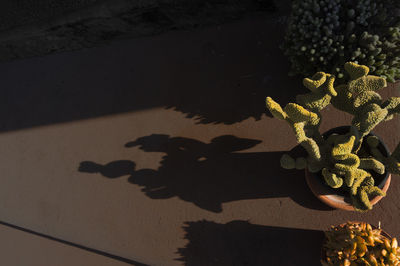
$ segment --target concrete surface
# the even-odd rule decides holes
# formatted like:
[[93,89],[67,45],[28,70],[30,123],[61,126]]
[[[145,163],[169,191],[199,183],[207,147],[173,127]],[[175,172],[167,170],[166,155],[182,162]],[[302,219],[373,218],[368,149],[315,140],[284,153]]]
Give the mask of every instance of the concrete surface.
[[29,232],[25,232],[2,224],[0,226],[0,248],[1,264],[11,266],[46,266],[44,265],[61,266],[71,265],[78,266],[125,266],[130,264],[122,262],[75,247],[62,243],[35,235]]
[[[387,196],[371,211],[365,214],[333,210],[318,202],[306,185],[303,172],[282,170],[279,165],[280,154],[297,146],[294,135],[285,123],[265,115],[264,99],[268,94],[282,104],[294,99],[294,95],[305,91],[298,80],[286,77],[289,66],[278,47],[282,40],[285,17],[277,15],[269,17],[254,17],[240,22],[188,32],[180,31],[146,38],[114,43],[106,47],[0,64],[0,84],[2,95],[0,99],[0,142],[1,152],[0,220],[51,236],[149,265],[318,265],[322,230],[349,220],[360,220],[375,224],[381,221],[383,228],[393,236],[399,236],[400,181],[394,176]],[[392,150],[400,139],[400,123],[398,119],[379,126],[376,131]],[[328,109],[321,131],[349,122],[349,117]],[[394,88],[388,88],[385,96],[395,93]]]

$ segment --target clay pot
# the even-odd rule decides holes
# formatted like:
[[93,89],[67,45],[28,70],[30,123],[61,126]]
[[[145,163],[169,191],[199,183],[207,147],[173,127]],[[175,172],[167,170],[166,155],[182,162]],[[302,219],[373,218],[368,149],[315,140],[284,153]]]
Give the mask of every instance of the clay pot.
[[[349,195],[338,190],[330,187],[326,184],[323,177],[320,172],[316,173],[310,173],[306,167],[305,173],[306,181],[312,192],[318,199],[324,203],[329,206],[337,209],[341,209],[349,211],[355,211],[354,207],[351,204],[351,200]],[[375,185],[379,187],[383,191],[386,193],[389,187],[391,179],[390,173],[386,172],[382,175],[376,174],[374,173],[373,177],[375,180]],[[327,137],[333,133],[344,134],[349,131],[349,126],[344,126],[331,129],[322,135]],[[388,149],[385,144],[381,141],[378,148],[384,156],[389,156],[390,154]],[[371,204],[374,205],[378,202],[384,197],[381,196],[376,196],[370,200]],[[375,134],[371,133],[369,135],[377,136]]]

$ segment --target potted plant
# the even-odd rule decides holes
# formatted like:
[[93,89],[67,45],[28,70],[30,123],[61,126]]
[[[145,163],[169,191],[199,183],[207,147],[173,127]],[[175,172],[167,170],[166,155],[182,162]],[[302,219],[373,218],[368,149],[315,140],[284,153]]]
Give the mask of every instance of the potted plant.
[[322,265],[342,265],[346,266],[355,265],[383,265],[400,265],[400,250],[396,238],[392,238],[385,232],[379,228],[374,227],[367,223],[359,222],[349,222],[338,226],[333,226],[330,230],[325,232],[325,241],[322,249],[321,260]]
[[[389,173],[400,174],[400,142],[391,155],[386,148],[383,142],[371,132],[380,122],[392,119],[394,115],[400,113],[400,97],[392,97],[384,101],[377,92],[387,85],[386,80],[381,77],[368,75],[369,68],[349,61],[344,67],[349,77],[347,83],[335,86],[335,76],[324,72],[318,72],[311,78],[304,78],[303,83],[311,92],[296,97],[296,103],[289,103],[283,108],[271,98],[267,96],[266,103],[267,107],[274,117],[286,121],[294,130],[297,141],[307,152],[308,156],[295,159],[286,154],[281,157],[281,167],[288,169],[305,169],[307,181],[313,193],[330,206],[343,209],[365,211],[371,209],[373,204],[384,196],[390,182],[390,177]],[[330,104],[342,111],[349,113],[355,117],[347,128],[333,129],[324,134],[319,133],[319,127],[321,123],[321,110]]]

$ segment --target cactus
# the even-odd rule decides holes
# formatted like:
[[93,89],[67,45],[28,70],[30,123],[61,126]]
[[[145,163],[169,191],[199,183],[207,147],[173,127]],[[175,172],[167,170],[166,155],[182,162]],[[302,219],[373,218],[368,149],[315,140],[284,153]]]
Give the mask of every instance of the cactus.
[[[286,121],[294,131],[297,141],[307,151],[308,157],[293,158],[286,154],[281,158],[281,166],[286,169],[302,169],[306,168],[311,172],[315,173],[320,172],[323,179],[327,185],[335,189],[341,189],[349,192],[353,205],[356,210],[364,211],[372,208],[369,198],[376,196],[385,196],[384,192],[374,185],[374,175],[388,172],[400,175],[400,143],[391,155],[386,156],[379,150],[379,139],[370,133],[380,122],[389,120],[400,113],[400,97],[392,97],[384,102],[378,92],[387,85],[385,78],[369,75],[369,67],[352,62],[348,62],[343,66],[349,78],[345,83],[335,87],[335,76],[328,73],[318,72],[310,78],[305,78],[302,83],[310,92],[296,97],[296,103],[288,103],[284,108],[268,96],[266,102],[267,107],[274,117]],[[353,115],[353,119],[348,133],[340,135],[334,134],[323,136],[319,131],[322,116],[320,111],[331,104],[337,109]]]
[[400,39],[400,1],[388,0],[361,0],[357,1],[337,0],[328,1],[294,0],[292,4],[292,12],[290,16],[283,46],[284,52],[292,64],[291,74],[300,74],[309,76],[318,71],[323,71],[333,73],[342,81],[345,73],[342,67],[346,61],[355,61],[369,67],[372,74],[383,77],[391,83],[400,78],[400,53],[398,46]]
[[349,222],[343,225],[334,226],[328,231],[325,232],[325,240],[323,250],[325,257],[322,258],[321,265],[400,265],[400,249],[396,238],[391,238],[386,234],[384,234],[380,228],[374,228],[368,223],[361,223]]

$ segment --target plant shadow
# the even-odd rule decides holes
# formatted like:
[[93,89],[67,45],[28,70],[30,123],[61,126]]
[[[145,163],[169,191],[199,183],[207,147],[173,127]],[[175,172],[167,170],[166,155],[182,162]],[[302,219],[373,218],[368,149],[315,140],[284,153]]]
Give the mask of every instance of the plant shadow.
[[276,227],[250,224],[249,222],[236,220],[225,224],[221,224],[203,220],[195,222],[187,222],[184,227],[185,233],[185,237],[189,242],[184,248],[180,248],[177,253],[181,256],[176,260],[184,262],[184,265],[188,266],[231,265],[229,266],[240,265],[282,265],[289,266],[306,265],[311,266],[320,264],[321,247],[323,242],[324,235],[322,231]]
[[[265,33],[272,38],[263,42],[264,51],[260,51],[260,56],[254,56],[252,51],[242,51],[240,57],[237,61],[223,60],[217,56],[211,56],[210,53],[222,53],[211,43],[204,45],[204,61],[209,63],[198,65],[194,72],[189,65],[183,77],[177,82],[178,86],[169,91],[167,109],[171,109],[182,113],[188,118],[195,120],[197,124],[234,124],[252,118],[257,121],[265,114],[270,117],[270,112],[266,112],[265,101],[267,95],[284,105],[295,100],[295,95],[307,92],[302,83],[302,76],[289,77],[287,73],[290,69],[290,64],[279,45],[283,40],[283,31],[277,32],[275,27],[283,27],[272,18]],[[234,52],[227,49],[223,52],[230,54]],[[237,64],[242,64],[242,68],[247,70],[238,69]],[[247,59],[242,58],[248,53]],[[198,81],[193,84],[193,80]]]
[[[166,154],[162,159],[161,165],[157,170],[149,169],[135,170],[135,162],[127,160],[114,161],[104,165],[88,161],[80,162],[79,172],[98,173],[107,178],[116,178],[129,175],[128,182],[140,186],[145,194],[152,199],[167,199],[175,196],[185,201],[190,202],[203,209],[218,213],[222,211],[222,203],[250,199],[257,199],[289,197],[297,203],[307,208],[322,210],[333,210],[319,202],[312,194],[306,183],[303,172],[282,169],[279,162],[281,155],[285,152],[239,152],[255,146],[262,141],[242,138],[229,135],[220,136],[212,139],[210,143],[205,143],[194,139],[157,134],[143,137],[124,145],[129,148],[136,147],[146,152],[162,152]],[[298,147],[289,152],[295,156],[301,154],[302,150]]]

